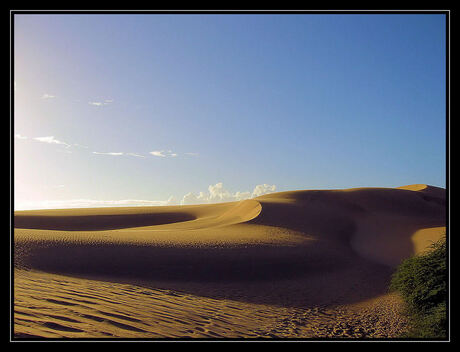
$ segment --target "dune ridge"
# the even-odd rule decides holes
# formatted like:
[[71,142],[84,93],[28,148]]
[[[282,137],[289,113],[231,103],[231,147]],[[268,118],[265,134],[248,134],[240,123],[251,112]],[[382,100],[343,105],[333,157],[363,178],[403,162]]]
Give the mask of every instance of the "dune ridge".
[[[15,212],[14,254],[15,270],[19,273],[15,285],[30,288],[21,292],[21,302],[28,302],[27,293],[34,290],[25,283],[34,275],[54,275],[61,278],[65,275],[73,280],[96,280],[152,289],[164,289],[192,297],[198,301],[214,300],[236,306],[257,307],[266,313],[268,326],[273,323],[271,315],[289,317],[305,314],[317,323],[311,325],[305,317],[303,328],[297,328],[297,336],[323,336],[332,322],[324,317],[315,321],[314,309],[354,305],[369,301],[378,306],[378,297],[385,297],[388,281],[393,269],[402,259],[422,251],[445,231],[445,189],[426,185],[410,185],[397,188],[361,188],[338,190],[310,190],[272,193],[240,202],[185,206],[76,209]],[[50,328],[38,323],[22,323],[18,320],[18,330],[28,334]],[[366,331],[360,333],[373,335],[394,333],[397,323],[387,317],[389,323],[378,332]],[[248,332],[255,328],[249,323],[250,317],[241,318]],[[230,328],[228,336],[246,336],[241,328],[236,332]],[[145,330],[155,336],[156,326]],[[93,330],[75,333],[97,335]],[[197,336],[179,329],[186,336]],[[135,309],[131,314],[143,314]]]

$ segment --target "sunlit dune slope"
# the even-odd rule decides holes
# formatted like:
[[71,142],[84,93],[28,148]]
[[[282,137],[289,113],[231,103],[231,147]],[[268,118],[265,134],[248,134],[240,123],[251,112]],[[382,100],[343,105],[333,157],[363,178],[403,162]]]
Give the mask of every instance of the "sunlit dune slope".
[[[364,188],[337,190],[314,190],[273,193],[242,202],[187,206],[75,209],[15,212],[14,222],[15,310],[15,331],[18,336],[166,337],[349,336],[347,330],[333,327],[346,321],[353,336],[391,336],[401,329],[401,320],[393,313],[399,309],[397,302],[387,296],[388,283],[395,266],[404,258],[423,251],[444,234],[446,218],[445,190],[425,185],[414,185],[398,188]],[[364,308],[364,316],[342,312],[337,305],[354,305]],[[289,325],[300,318],[305,322],[302,329]],[[381,312],[377,321],[373,312],[375,307]]]
[[[187,222],[186,226],[194,226],[201,223],[205,226],[225,225],[246,221],[258,215],[260,211],[260,204],[255,201],[247,200],[238,204],[230,203],[203,205],[149,207],[109,208],[98,208],[66,209],[31,211],[21,211],[15,213],[15,228],[75,231],[93,231],[143,227],[148,226],[169,225],[182,226],[181,222]],[[191,224],[191,220],[197,220]]]
[[[154,279],[225,280],[269,279],[305,275],[313,271],[327,271],[350,262],[352,257],[360,257],[375,263],[394,266],[424,246],[414,243],[414,234],[421,229],[445,226],[445,210],[443,190],[435,187],[408,186],[401,189],[369,188],[338,190],[317,190],[274,193],[242,202],[189,206],[76,209],[15,212],[15,262],[17,266],[62,273],[116,275]],[[438,238],[442,229],[437,233],[433,232],[430,239]]]

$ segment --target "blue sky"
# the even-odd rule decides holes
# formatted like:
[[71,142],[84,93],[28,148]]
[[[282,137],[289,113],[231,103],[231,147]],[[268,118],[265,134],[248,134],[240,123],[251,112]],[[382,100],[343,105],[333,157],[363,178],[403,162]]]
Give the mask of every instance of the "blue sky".
[[150,201],[154,204],[180,204],[186,194],[195,202],[233,200],[258,194],[253,188],[262,184],[261,191],[363,187],[395,187],[408,184],[423,183],[445,187],[446,81],[445,15],[192,15],[16,15],[14,31],[15,128],[15,200],[17,209],[52,207],[123,204],[123,200]]

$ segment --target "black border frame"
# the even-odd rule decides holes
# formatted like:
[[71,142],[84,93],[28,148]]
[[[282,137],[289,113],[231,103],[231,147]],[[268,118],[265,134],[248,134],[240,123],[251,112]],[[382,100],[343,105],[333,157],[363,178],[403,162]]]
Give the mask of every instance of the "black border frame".
[[[10,49],[10,144],[9,148],[10,154],[10,216],[9,220],[10,230],[9,256],[10,292],[10,319],[9,342],[126,342],[244,342],[330,342],[334,343],[349,342],[452,342],[452,320],[450,299],[452,295],[451,288],[451,260],[450,215],[450,155],[451,71],[451,29],[452,9],[358,9],[341,9],[325,10],[321,8],[304,10],[300,9],[236,9],[232,7],[225,9],[219,9],[217,5],[209,9],[204,8],[192,9],[184,8],[175,10],[168,7],[154,10],[144,9],[92,9],[88,10],[76,9],[35,9],[31,9],[9,9]],[[448,276],[447,285],[449,296],[447,301],[448,333],[447,339],[411,339],[407,338],[365,339],[343,338],[339,339],[311,338],[268,339],[262,338],[249,339],[241,338],[164,338],[160,339],[130,338],[24,338],[14,337],[14,253],[13,249],[14,245],[14,16],[26,14],[37,15],[41,14],[54,15],[103,15],[166,14],[227,15],[236,14],[261,15],[274,14],[278,15],[301,14],[339,14],[343,15],[350,14],[364,14],[368,15],[377,14],[404,14],[408,15],[429,14],[446,14],[446,168],[446,238],[448,249]]]

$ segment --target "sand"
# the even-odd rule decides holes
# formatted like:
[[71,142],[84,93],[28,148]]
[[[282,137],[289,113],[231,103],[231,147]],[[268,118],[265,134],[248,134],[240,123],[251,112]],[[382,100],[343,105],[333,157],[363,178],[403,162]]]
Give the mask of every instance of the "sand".
[[388,283],[394,268],[405,258],[424,251],[446,231],[445,189],[424,185],[410,185],[397,188],[367,188],[336,190],[312,190],[274,193],[239,202],[188,206],[74,209],[15,212],[14,249],[14,332],[16,337],[60,337],[81,338],[104,337],[137,338],[264,338],[395,337],[407,328],[400,297],[388,293]]

